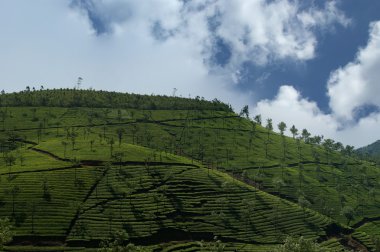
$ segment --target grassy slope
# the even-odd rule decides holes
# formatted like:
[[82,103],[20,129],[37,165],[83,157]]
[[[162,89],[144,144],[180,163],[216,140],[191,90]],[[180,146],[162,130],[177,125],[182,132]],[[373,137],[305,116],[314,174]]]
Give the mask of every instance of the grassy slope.
[[[297,142],[290,138],[285,138],[286,150],[284,160],[282,136],[266,130],[258,126],[253,132],[251,123],[228,112],[160,111],[122,110],[122,118],[117,118],[117,110],[111,110],[106,119],[102,117],[102,109],[38,108],[35,114],[30,108],[11,108],[11,117],[5,121],[5,130],[16,129],[18,135],[29,141],[38,142],[38,130],[40,123],[44,124],[39,145],[27,145],[13,152],[15,156],[25,156],[24,165],[16,159],[16,165],[9,167],[0,159],[0,166],[2,194],[1,216],[9,216],[12,212],[12,195],[11,190],[15,186],[21,189],[15,195],[15,217],[18,235],[30,235],[32,230],[31,212],[34,208],[34,235],[58,236],[73,242],[78,239],[101,239],[118,229],[126,230],[130,238],[137,243],[158,237],[157,243],[163,239],[162,231],[178,233],[180,240],[195,238],[211,239],[216,234],[230,244],[245,244],[277,244],[284,234],[302,234],[314,239],[324,234],[323,228],[332,221],[309,209],[305,213],[294,203],[301,193],[312,203],[311,208],[325,214],[342,223],[347,223],[340,211],[345,204],[357,209],[353,225],[365,217],[378,218],[379,200],[379,188],[376,182],[380,172],[376,166],[334,153],[329,155],[320,147]],[[65,159],[89,160],[117,162],[116,158],[111,158],[110,138],[114,138],[113,153],[120,151],[126,154],[121,161],[126,162],[120,167],[116,164],[106,167],[104,163],[88,166],[84,163],[78,168],[70,168],[74,163]],[[244,171],[244,181],[261,187],[267,192],[280,195],[288,200],[282,200],[233,179],[224,172],[230,173],[241,179]],[[359,228],[367,235],[377,234],[379,230],[374,221]],[[72,132],[71,125],[78,136],[75,140],[74,151],[66,132]],[[120,126],[126,130],[119,148],[116,131]],[[42,198],[44,180],[48,185],[51,201]],[[202,161],[210,167],[218,167],[222,172],[206,170],[196,160]],[[279,187],[273,184],[274,178],[281,178],[286,183]],[[265,154],[265,143],[269,138],[268,155]],[[62,141],[68,142],[65,156]],[[37,152],[37,149],[46,151],[54,155]],[[9,135],[9,131],[4,131],[1,135]],[[89,145],[94,140],[92,151]],[[300,173],[304,179],[300,182]],[[187,166],[192,163],[198,166]]]

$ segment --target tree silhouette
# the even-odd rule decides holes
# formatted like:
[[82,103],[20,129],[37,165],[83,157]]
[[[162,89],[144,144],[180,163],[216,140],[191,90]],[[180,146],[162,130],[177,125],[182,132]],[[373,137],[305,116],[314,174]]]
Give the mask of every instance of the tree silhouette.
[[286,155],[286,143],[284,135],[284,131],[285,131],[287,126],[284,122],[280,122],[278,125],[278,130],[279,128],[282,137],[283,153],[283,158],[285,161]]
[[109,139],[108,143],[110,146],[110,157],[114,156],[113,155],[113,147],[114,143],[115,143],[113,138],[112,138],[110,139]]
[[93,145],[95,141],[96,140],[92,139],[90,141],[90,149],[92,153],[93,151]]
[[62,141],[61,144],[63,145],[64,149],[64,157],[66,157],[66,152],[68,143],[66,141]]
[[47,178],[46,177],[43,179],[42,186],[43,194],[43,198],[47,201],[51,201],[50,187],[49,187]]
[[295,138],[298,134],[298,130],[293,124],[291,128],[290,129],[290,130],[293,136],[293,139],[295,139]]
[[278,125],[278,129],[280,130],[281,135],[284,135],[284,131],[285,131],[287,127],[286,123],[285,123],[281,121]]
[[123,128],[119,128],[116,130],[117,134],[119,143],[119,147],[120,147],[122,140],[122,138],[125,132],[125,129]]
[[306,144],[307,143],[308,143],[309,138],[311,134],[306,130],[308,129],[303,129],[301,134],[302,138]]
[[249,109],[248,105],[245,105],[242,109],[240,113],[240,115],[245,115],[245,116],[248,120],[249,116]]
[[268,118],[267,121],[266,127],[267,131],[267,139],[269,142],[270,132],[271,130],[272,132],[273,128],[272,119]]
[[135,143],[135,138],[138,131],[138,127],[135,123],[134,125],[133,123],[131,131],[132,133],[132,139],[134,145]]
[[261,115],[259,114],[254,117],[254,121],[261,126],[262,124],[262,122]]
[[12,215],[15,216],[15,200],[17,196],[20,192],[20,188],[16,185],[13,185],[9,192],[11,194],[12,198]]

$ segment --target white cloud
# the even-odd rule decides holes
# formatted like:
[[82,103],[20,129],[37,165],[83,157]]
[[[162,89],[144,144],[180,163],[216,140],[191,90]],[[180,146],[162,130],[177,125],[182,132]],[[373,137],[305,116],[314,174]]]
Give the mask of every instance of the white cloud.
[[313,6],[305,9],[302,8],[302,4],[297,1],[280,0],[276,1],[255,0],[251,1],[241,0],[232,1],[226,0],[219,2],[218,8],[222,14],[220,27],[217,31],[217,34],[227,41],[232,46],[233,56],[232,65],[238,66],[245,61],[253,61],[259,64],[267,64],[269,60],[290,59],[303,61],[314,58],[317,45],[317,39],[314,33],[316,29],[327,29],[336,23],[346,26],[350,21],[339,11],[334,1],[327,3],[323,9],[319,9]]
[[263,100],[258,102],[254,112],[258,114],[262,114],[265,118],[272,118],[276,124],[282,121],[286,122],[290,127],[293,123],[299,128],[305,128],[315,135],[323,135],[341,142],[359,147],[369,144],[380,138],[380,113],[375,110],[358,118],[356,114],[360,108],[370,105],[374,105],[380,107],[380,87],[379,83],[380,77],[380,20],[370,24],[368,44],[366,46],[359,49],[355,59],[347,65],[332,72],[328,81],[327,85],[330,102],[331,114],[326,114],[319,109],[316,103],[307,99],[302,97],[300,93],[291,86],[281,86],[277,95],[273,100]]
[[[322,135],[326,138],[330,138],[343,143],[359,147],[369,144],[380,138],[380,113],[373,113],[366,117],[359,120],[356,124],[347,126],[343,129],[339,120],[332,114],[326,114],[319,109],[316,103],[305,98],[292,86],[285,85],[280,87],[277,96],[271,100],[263,100],[259,102],[253,111],[253,115],[259,114],[263,115],[263,119],[272,118],[274,125],[276,131],[277,125],[280,121],[284,121],[289,129],[293,124],[300,130],[305,128],[314,135]],[[287,134],[291,135],[288,129]]]
[[275,126],[281,121],[285,121],[289,129],[293,124],[300,130],[305,128],[314,135],[332,136],[337,129],[338,125],[332,116],[323,113],[318,107],[316,103],[307,99],[302,97],[300,93],[293,87],[288,85],[280,86],[277,96],[272,100],[263,100],[258,102],[253,114],[261,114],[265,118],[272,118]]
[[[258,63],[263,62],[269,57],[281,58],[288,57],[303,60],[312,58],[315,53],[316,39],[313,31],[320,24],[303,22],[297,15],[308,16],[308,20],[320,20],[319,16],[329,15],[330,20],[321,26],[342,23],[339,11],[334,7],[319,9],[312,7],[301,10],[297,1],[280,0],[267,3],[263,0],[239,0],[233,3],[227,0],[189,1],[163,0],[143,1],[124,0],[92,1],[73,1],[71,5],[66,1],[48,1],[44,0],[28,1],[0,1],[0,28],[2,35],[0,42],[0,67],[2,71],[0,82],[1,87],[8,91],[17,90],[30,86],[43,84],[47,87],[65,87],[74,85],[78,76],[84,77],[83,86],[133,92],[169,94],[175,86],[182,95],[200,95],[210,99],[217,97],[239,108],[252,97],[234,90],[234,79],[238,80],[240,64],[248,60]],[[224,39],[231,47],[232,55],[230,63],[224,68],[213,67],[208,63],[214,48],[216,35]],[[169,36],[162,40],[156,40],[152,30],[157,23]],[[219,23],[215,31],[210,31],[209,19],[215,17]],[[94,26],[107,31],[98,36],[94,31]],[[246,43],[242,42],[244,36],[248,37]]]
[[354,119],[356,109],[366,105],[373,105],[380,106],[380,101],[379,97],[380,91],[380,87],[379,83],[380,77],[380,21],[370,24],[369,39],[368,44],[363,48],[360,49],[357,54],[355,60],[343,67],[338,69],[332,73],[328,82],[328,94],[330,98],[330,106],[335,116],[343,121],[349,121]]

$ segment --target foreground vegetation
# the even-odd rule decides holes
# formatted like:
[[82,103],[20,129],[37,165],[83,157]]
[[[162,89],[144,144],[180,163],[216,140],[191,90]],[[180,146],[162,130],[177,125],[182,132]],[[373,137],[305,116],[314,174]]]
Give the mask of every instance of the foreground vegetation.
[[192,100],[175,97],[155,97],[80,90],[56,90],[26,91],[19,93],[1,95],[0,128],[0,216],[11,219],[16,234],[8,250],[16,251],[78,249],[89,250],[101,247],[105,250],[115,246],[152,251],[275,251],[288,235],[317,241],[320,248],[340,251],[345,249],[376,251],[379,231],[380,188],[378,183],[380,174],[377,164],[358,159],[353,153],[353,148],[318,136],[311,136],[307,131],[289,127],[293,137],[286,137],[284,133],[287,128],[285,124],[278,125],[279,134],[274,132],[271,120],[262,123],[260,115],[250,119],[247,106],[237,116],[228,106],[218,101],[208,102],[201,99]]

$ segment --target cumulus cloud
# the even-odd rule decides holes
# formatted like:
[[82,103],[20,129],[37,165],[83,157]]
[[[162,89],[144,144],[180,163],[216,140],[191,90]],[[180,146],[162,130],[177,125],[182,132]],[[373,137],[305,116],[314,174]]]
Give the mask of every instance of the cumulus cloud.
[[[74,0],[72,6],[77,7],[86,13],[96,33],[111,31],[110,26],[117,23],[122,25],[129,16],[133,24],[137,19],[146,26],[150,26],[153,36],[160,41],[175,37],[185,37],[202,46],[201,52],[206,61],[225,67],[229,70],[238,70],[242,63],[249,61],[262,65],[279,59],[308,60],[315,57],[317,42],[315,31],[319,29],[328,30],[335,24],[348,25],[350,21],[345,16],[336,6],[336,1],[327,2],[323,8],[318,8],[312,5],[306,6],[297,1],[285,0],[272,1],[260,0],[238,0],[234,1],[224,0],[192,1],[158,0],[150,1],[149,4],[139,1],[112,0],[108,1]],[[220,53],[220,49],[227,54],[215,59],[215,54]],[[218,64],[218,59],[223,60],[222,64]]]
[[342,121],[352,121],[360,111],[370,108],[372,110],[377,110],[380,105],[380,101],[379,97],[380,91],[380,87],[379,83],[380,77],[380,21],[371,23],[369,33],[369,39],[367,45],[359,50],[354,60],[343,67],[338,69],[332,73],[328,82],[328,94],[330,98],[330,106],[335,116]]
[[297,1],[282,0],[276,1],[267,1],[263,0],[249,1],[242,0],[232,1],[224,0],[226,1],[219,1],[218,9],[221,14],[220,25],[217,30],[217,34],[231,45],[233,53],[232,64],[236,66],[245,61],[253,61],[259,64],[267,64],[269,60],[290,59],[303,61],[311,59],[315,56],[317,44],[317,39],[315,33],[316,29],[326,29],[336,23],[346,26],[350,22],[336,6],[336,2],[326,3],[323,9],[319,9],[314,6],[308,6],[307,8]]
[[[253,115],[260,114],[266,119],[271,118],[275,126],[282,121],[286,123],[289,129],[293,124],[300,130],[305,128],[314,135],[322,135],[326,138],[330,138],[340,142],[358,147],[364,146],[375,141],[376,139],[380,139],[380,113],[373,113],[366,117],[361,118],[356,124],[350,125],[343,128],[341,122],[332,114],[327,114],[320,110],[315,102],[303,97],[300,92],[296,90],[293,86],[284,85],[279,88],[278,94],[271,100],[266,99],[259,102],[253,111]],[[289,130],[286,134],[290,135]]]
[[331,115],[325,114],[319,109],[316,103],[305,98],[292,86],[288,85],[282,85],[279,89],[277,96],[272,100],[265,99],[257,103],[257,105],[254,110],[254,114],[261,114],[266,118],[272,118],[276,126],[281,121],[286,122],[289,128],[294,125],[300,130],[305,128],[314,135],[332,136],[338,130],[338,125],[334,118]]
[[380,138],[380,111],[379,113],[380,101],[379,97],[380,91],[380,87],[379,83],[380,75],[380,20],[370,24],[368,44],[364,47],[359,49],[354,60],[346,65],[332,72],[327,83],[329,102],[332,113],[328,114],[320,110],[315,102],[303,97],[294,87],[285,85],[280,87],[277,95],[271,100],[266,99],[258,102],[253,113],[261,114],[266,118],[272,118],[276,124],[282,121],[286,122],[290,127],[294,123],[299,129],[306,128],[314,135],[320,135],[340,141],[344,143],[360,147],[371,143]]
[[229,0],[186,1],[168,0],[139,1],[131,0],[98,0],[46,1],[40,0],[25,2],[16,0],[0,2],[0,26],[2,33],[0,44],[2,58],[0,64],[2,71],[1,84],[7,90],[42,84],[48,87],[72,86],[78,76],[84,77],[83,86],[132,92],[170,94],[175,86],[184,97],[189,94],[222,99],[239,109],[253,97],[249,94],[237,91],[233,83],[238,83],[241,64],[248,60],[257,64],[269,63],[268,58],[292,58],[298,60],[306,60],[314,57],[317,43],[314,31],[320,27],[325,27],[338,23],[345,25],[345,17],[333,3],[320,8],[312,6],[302,6],[298,1],[282,0],[273,1],[257,0],[238,0],[232,4]]

